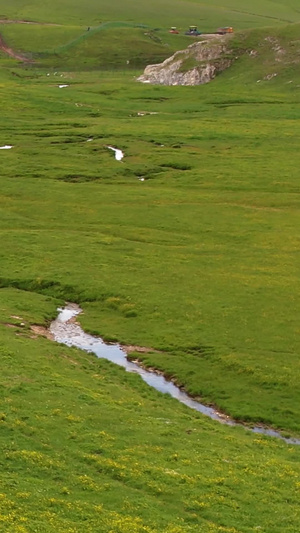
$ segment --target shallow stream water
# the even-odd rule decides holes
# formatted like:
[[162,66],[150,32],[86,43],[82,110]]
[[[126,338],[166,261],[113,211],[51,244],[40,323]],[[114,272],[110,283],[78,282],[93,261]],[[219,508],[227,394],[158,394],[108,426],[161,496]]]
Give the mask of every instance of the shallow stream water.
[[127,371],[139,374],[148,385],[163,393],[168,394],[187,406],[221,423],[232,426],[240,426],[253,432],[273,437],[279,438],[289,444],[300,445],[300,439],[283,437],[279,432],[262,426],[248,427],[232,419],[228,416],[218,412],[215,408],[206,406],[200,402],[191,398],[171,381],[167,380],[164,376],[153,371],[147,370],[136,363],[128,360],[125,352],[119,344],[106,344],[101,338],[93,336],[84,332],[80,325],[76,322],[75,317],[83,311],[75,304],[68,304],[64,309],[58,309],[60,315],[50,324],[50,331],[55,341],[62,343],[68,346],[73,346],[88,352],[94,353],[97,357],[106,359],[122,367]]

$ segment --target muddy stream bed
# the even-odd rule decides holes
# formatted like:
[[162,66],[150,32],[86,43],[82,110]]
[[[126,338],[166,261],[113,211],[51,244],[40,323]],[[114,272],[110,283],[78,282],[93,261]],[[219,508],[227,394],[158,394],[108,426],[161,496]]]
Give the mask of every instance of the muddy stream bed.
[[162,393],[168,394],[185,405],[223,424],[231,426],[240,426],[253,432],[277,438],[282,440],[289,444],[300,445],[300,439],[283,437],[279,432],[272,429],[261,426],[250,427],[236,421],[228,416],[221,413],[216,409],[205,405],[189,396],[171,381],[167,380],[164,376],[154,371],[145,369],[136,362],[128,360],[126,352],[120,344],[106,344],[101,338],[93,336],[84,332],[80,325],[76,320],[76,316],[83,312],[77,304],[68,304],[64,309],[58,309],[59,313],[58,317],[52,322],[49,329],[51,336],[56,342],[75,347],[94,354],[98,357],[108,360],[122,367],[127,371],[139,374],[144,381],[150,386]]

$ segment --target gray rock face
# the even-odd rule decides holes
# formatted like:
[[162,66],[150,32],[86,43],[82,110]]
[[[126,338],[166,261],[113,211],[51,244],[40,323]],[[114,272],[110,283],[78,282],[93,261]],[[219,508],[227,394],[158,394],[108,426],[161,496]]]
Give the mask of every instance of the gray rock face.
[[144,83],[167,85],[198,85],[210,82],[217,74],[230,66],[233,60],[229,56],[230,51],[228,47],[228,36],[215,37],[194,43],[185,50],[179,51],[169,58],[160,64],[152,65],[147,66],[143,74],[137,80]]

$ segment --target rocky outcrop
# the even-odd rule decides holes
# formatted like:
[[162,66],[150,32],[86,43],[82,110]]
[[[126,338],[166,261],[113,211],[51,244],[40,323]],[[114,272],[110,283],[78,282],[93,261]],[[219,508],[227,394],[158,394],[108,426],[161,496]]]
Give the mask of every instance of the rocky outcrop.
[[160,64],[152,65],[147,66],[142,76],[138,77],[139,82],[164,85],[198,85],[207,83],[214,79],[216,75],[230,66],[233,60],[230,53],[228,36],[215,36],[212,38],[208,38],[192,44],[185,50],[179,51],[169,58]]

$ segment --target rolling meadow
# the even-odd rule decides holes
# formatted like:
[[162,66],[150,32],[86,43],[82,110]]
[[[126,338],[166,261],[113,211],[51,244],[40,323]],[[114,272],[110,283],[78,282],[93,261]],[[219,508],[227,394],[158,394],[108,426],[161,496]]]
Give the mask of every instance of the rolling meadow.
[[[277,429],[283,436],[299,437],[300,370],[299,351],[299,196],[300,88],[297,2],[254,2],[250,9],[246,2],[216,0],[213,7],[196,2],[164,2],[164,7],[125,2],[117,10],[114,2],[91,2],[89,8],[66,1],[45,5],[14,0],[8,7],[0,0],[0,33],[9,47],[25,56],[23,62],[0,51],[0,147],[13,146],[0,151],[0,397],[1,453],[0,502],[0,531],[11,533],[200,533],[299,533],[299,447],[248,431],[255,424]],[[135,355],[145,366],[159,370],[196,398],[245,424],[245,428],[223,426],[147,386],[139,377],[93,355],[55,343],[32,332],[32,325],[48,327],[66,301],[79,303],[84,313],[78,318],[84,330],[111,342],[148,348]],[[149,62],[161,61],[193,42],[182,32],[193,21],[209,32],[221,25],[233,25],[238,31],[232,40],[233,65],[207,86],[169,87],[138,83],[137,78]],[[184,28],[179,36],[167,33],[171,24]],[[118,162],[109,146],[123,150],[124,158]]]

